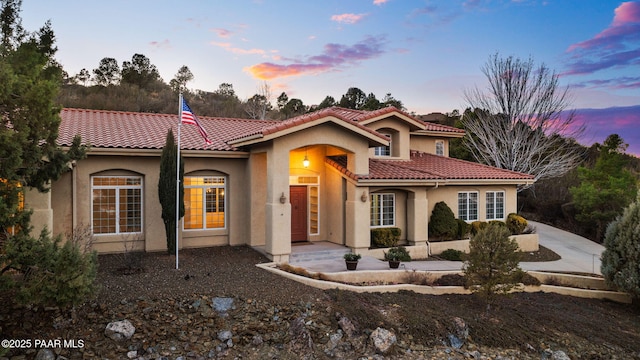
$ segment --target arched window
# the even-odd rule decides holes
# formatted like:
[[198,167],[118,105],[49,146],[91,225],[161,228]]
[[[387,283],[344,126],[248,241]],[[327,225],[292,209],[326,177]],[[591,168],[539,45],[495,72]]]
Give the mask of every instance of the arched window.
[[218,229],[226,227],[226,176],[184,176],[185,204],[184,229],[189,230],[195,230]]

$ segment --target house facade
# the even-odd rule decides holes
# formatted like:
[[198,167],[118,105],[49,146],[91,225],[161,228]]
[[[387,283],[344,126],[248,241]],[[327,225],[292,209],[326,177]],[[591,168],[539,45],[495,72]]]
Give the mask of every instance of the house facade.
[[[449,158],[449,140],[464,136],[463,130],[421,121],[393,107],[372,111],[361,111],[334,107],[282,121],[269,121],[204,117],[199,120],[209,133],[212,144],[206,145],[194,126],[186,125],[181,128],[181,154],[184,163],[185,215],[179,225],[179,247],[186,248],[244,244],[261,248],[275,262],[287,262],[294,242],[328,241],[349,247],[356,252],[365,252],[370,246],[370,228],[399,227],[403,244],[420,246],[428,244],[428,218],[436,202],[445,201],[458,217],[467,221],[502,219],[517,209],[516,186],[533,182],[533,176]],[[94,249],[102,253],[122,252],[124,247],[147,251],[166,251],[166,239],[158,193],[160,157],[168,129],[177,134],[178,115],[73,109],[63,109],[58,141],[61,146],[69,146],[74,136],[79,134],[90,149],[86,158],[70,165],[71,170],[54,182],[48,194],[27,193],[25,205],[34,209],[33,223],[36,229],[46,226],[55,234],[69,233],[79,227],[90,227],[94,237]]]

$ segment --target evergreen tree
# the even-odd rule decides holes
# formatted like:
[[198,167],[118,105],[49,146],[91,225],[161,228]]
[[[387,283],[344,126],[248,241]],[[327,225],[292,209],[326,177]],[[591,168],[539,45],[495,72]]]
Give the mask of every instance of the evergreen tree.
[[598,242],[602,240],[607,224],[616,218],[629,203],[635,198],[637,190],[637,179],[627,168],[628,159],[623,154],[627,146],[621,137],[616,134],[611,134],[601,146],[595,145],[600,148],[600,155],[592,168],[582,167],[578,169],[580,185],[570,189],[577,212],[576,218],[584,227],[590,231]]
[[505,226],[490,223],[485,229],[479,231],[470,240],[470,251],[463,270],[467,285],[474,291],[486,298],[489,305],[497,294],[505,294],[517,286],[522,273],[519,267],[520,256],[518,252],[518,243],[510,237],[511,233]]
[[[2,31],[2,42],[0,46],[0,131],[0,241],[0,273],[0,286],[15,288],[24,302],[60,305],[75,304],[92,291],[92,284],[95,277],[95,254],[81,252],[79,244],[70,243],[60,247],[60,240],[51,240],[46,228],[37,239],[30,236],[30,210],[23,209],[24,189],[34,188],[41,192],[48,192],[51,181],[56,181],[67,168],[69,163],[85,156],[78,136],[74,139],[69,151],[65,152],[56,144],[60,119],[60,108],[55,105],[55,100],[62,82],[62,68],[53,57],[57,49],[53,46],[56,38],[48,22],[38,32],[28,33],[22,29],[19,15],[21,0],[1,0],[0,27]],[[22,274],[22,277],[8,276],[10,272]]]
[[445,202],[442,201],[435,204],[435,205],[430,218],[428,227],[429,233],[429,238],[432,238],[446,240],[454,239],[458,234],[458,223],[453,212],[452,211]]
[[622,291],[629,293],[635,298],[640,298],[640,195],[636,201],[630,204],[624,211],[623,215],[611,223],[607,228],[604,241],[605,250],[602,255],[602,261],[601,270],[607,283]]
[[[162,218],[164,223],[167,240],[167,249],[170,255],[175,253],[176,247],[176,182],[177,154],[178,150],[174,138],[173,131],[169,128],[161,157],[159,182],[158,185],[158,193],[160,202],[162,209]],[[184,203],[184,188],[183,184],[184,172],[184,168],[182,158],[180,164],[180,188],[179,201],[180,205],[179,212],[179,218],[183,217],[185,212]]]

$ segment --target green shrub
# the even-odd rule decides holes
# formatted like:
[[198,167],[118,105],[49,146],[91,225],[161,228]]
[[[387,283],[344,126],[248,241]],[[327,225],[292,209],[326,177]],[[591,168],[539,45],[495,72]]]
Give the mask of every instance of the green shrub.
[[527,220],[523,217],[514,213],[512,213],[507,216],[506,223],[507,226],[513,235],[519,235],[524,233],[527,228],[528,224]]
[[361,255],[359,254],[351,253],[347,253],[342,257],[347,261],[357,261],[361,259]]
[[396,227],[390,227],[388,228],[378,228],[370,230],[372,246],[374,247],[381,248],[393,247],[397,245],[401,235],[401,229]]
[[450,240],[456,238],[459,232],[459,228],[458,223],[452,211],[445,202],[442,201],[435,204],[435,205],[430,218],[428,227],[429,237],[438,240]]
[[461,219],[456,219],[458,226],[458,234],[457,238],[460,239],[466,239],[469,234],[472,226],[465,221]]
[[491,220],[487,222],[489,223],[487,224],[491,225],[495,225],[501,227],[507,228],[507,224],[505,222],[498,220]]
[[640,196],[625,209],[622,216],[609,224],[605,233],[604,242],[605,249],[602,255],[602,259],[601,270],[607,284],[614,286],[617,289],[628,293],[636,299],[640,299]]
[[475,221],[471,223],[471,235],[476,235],[479,231],[484,229],[487,227],[488,223],[483,221]]
[[464,257],[464,253],[462,251],[453,249],[446,249],[446,250],[442,252],[439,256],[444,259],[446,260],[453,261],[463,261]]
[[9,237],[5,245],[5,266],[23,275],[5,284],[16,289],[19,302],[27,304],[64,307],[79,304],[95,292],[94,282],[96,275],[97,254],[93,252],[83,252],[79,244],[68,240],[62,246],[60,236],[52,239],[45,229],[37,240],[23,233]]
[[401,246],[399,247],[394,247],[389,249],[388,252],[384,252],[384,256],[385,260],[390,261],[401,261],[405,262],[407,261],[411,261],[411,257],[409,253],[405,247]]

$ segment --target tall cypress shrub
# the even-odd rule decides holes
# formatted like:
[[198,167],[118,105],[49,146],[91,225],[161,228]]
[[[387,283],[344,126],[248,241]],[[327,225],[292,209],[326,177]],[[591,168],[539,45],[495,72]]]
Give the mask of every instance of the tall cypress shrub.
[[[176,186],[177,148],[172,130],[168,129],[167,135],[161,158],[158,191],[159,200],[162,208],[162,217],[165,228],[167,243],[167,249],[170,254],[175,253],[176,247]],[[181,158],[180,165],[180,172],[179,217],[182,218],[185,212],[184,205],[184,189],[183,185],[184,171],[184,166]]]

